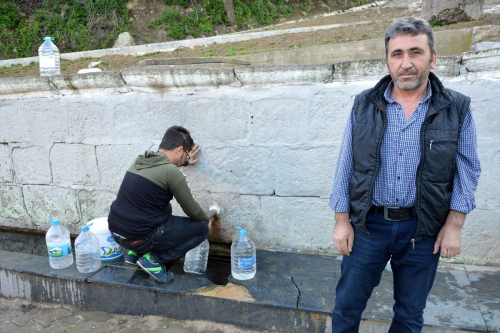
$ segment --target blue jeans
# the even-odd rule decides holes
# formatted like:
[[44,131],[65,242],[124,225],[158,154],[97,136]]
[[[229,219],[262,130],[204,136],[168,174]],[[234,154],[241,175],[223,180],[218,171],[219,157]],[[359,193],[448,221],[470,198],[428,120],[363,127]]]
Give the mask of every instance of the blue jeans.
[[397,221],[386,221],[382,215],[371,215],[367,217],[366,226],[369,232],[368,236],[355,228],[355,236],[351,256],[344,256],[341,265],[341,276],[336,289],[336,297],[332,320],[332,333],[358,332],[362,314],[374,288],[380,283],[382,273],[390,259],[393,274],[394,286],[394,315],[389,332],[401,333],[410,332],[420,332],[423,326],[423,311],[426,305],[426,299],[432,287],[436,273],[439,260],[439,253],[433,254],[435,238],[427,238],[414,243],[411,242],[417,228],[418,220],[416,216],[411,220]]

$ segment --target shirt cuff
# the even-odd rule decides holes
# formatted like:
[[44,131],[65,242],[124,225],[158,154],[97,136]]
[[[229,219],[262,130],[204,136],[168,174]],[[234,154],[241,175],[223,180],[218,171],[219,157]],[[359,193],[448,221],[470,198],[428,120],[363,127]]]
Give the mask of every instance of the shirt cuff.
[[335,196],[332,194],[329,201],[329,206],[333,211],[341,213],[350,211],[350,198],[348,197],[341,197]]

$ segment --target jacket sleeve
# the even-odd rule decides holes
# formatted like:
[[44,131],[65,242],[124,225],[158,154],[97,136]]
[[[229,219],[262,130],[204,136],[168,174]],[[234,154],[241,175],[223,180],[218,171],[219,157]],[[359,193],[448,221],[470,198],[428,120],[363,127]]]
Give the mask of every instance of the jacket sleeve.
[[197,202],[194,197],[185,175],[177,168],[178,173],[174,179],[175,179],[171,185],[170,183],[170,190],[184,212],[187,216],[194,220],[202,221],[209,221],[209,218],[201,207]]

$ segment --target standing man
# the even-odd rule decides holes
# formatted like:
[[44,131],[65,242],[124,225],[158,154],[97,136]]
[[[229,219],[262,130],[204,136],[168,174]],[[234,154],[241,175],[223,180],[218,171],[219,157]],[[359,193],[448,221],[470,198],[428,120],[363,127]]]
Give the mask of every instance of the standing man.
[[[195,158],[200,149],[193,141],[189,133],[184,127],[174,126],[167,130],[161,142],[158,152],[148,151],[138,157],[125,174],[116,199],[112,204],[108,218],[109,228],[117,243],[129,251],[124,259],[128,264],[138,265],[159,282],[167,282],[173,279],[173,273],[166,270],[165,264],[169,261],[180,257],[193,248],[200,244],[209,236],[209,226],[207,222],[218,213],[212,209],[207,215],[196,201],[188,184],[186,177],[178,167],[192,165],[198,162]],[[174,197],[188,217],[173,216],[170,202]]]
[[336,298],[332,321],[332,332],[358,332],[362,313],[389,260],[392,268],[394,284],[394,316],[389,333],[420,332],[423,326],[423,311],[436,274],[439,257],[452,258],[461,253],[461,232],[466,215],[475,208],[474,195],[480,173],[480,165],[477,154],[475,126],[472,117],[469,98],[457,92],[444,88],[440,81],[430,70],[436,66],[436,55],[433,34],[428,23],[417,18],[404,18],[391,23],[385,35],[386,62],[389,74],[374,87],[356,96],[344,135],[329,206],[335,211],[336,225],[333,234],[334,245],[343,256],[340,279],[336,289]]

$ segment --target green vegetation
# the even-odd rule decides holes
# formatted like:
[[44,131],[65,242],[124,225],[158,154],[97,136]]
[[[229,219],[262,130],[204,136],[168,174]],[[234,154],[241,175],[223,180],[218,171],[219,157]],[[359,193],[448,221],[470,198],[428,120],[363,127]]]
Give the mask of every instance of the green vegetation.
[[[213,35],[213,26],[218,25],[229,25],[224,4],[222,0],[207,0],[195,1],[191,6],[189,2],[182,0],[165,0],[165,3],[171,7],[164,10],[160,19],[154,20],[149,25],[152,29],[162,25],[167,31],[168,36],[175,39],[182,39],[189,35],[195,37],[202,35],[208,36]],[[271,24],[277,19],[282,16],[289,16],[294,10],[295,6],[285,4],[285,0],[234,0],[235,19],[236,25],[241,26],[256,23],[262,25]],[[177,5],[188,9],[187,13],[183,15],[176,9]]]
[[[110,47],[120,33],[127,31],[148,36],[154,35],[150,29],[165,29],[167,37],[175,39],[183,39],[189,36],[196,37],[213,35],[215,26],[230,26],[223,0],[163,0],[168,7],[142,31],[137,30],[129,21],[126,5],[127,0],[14,0],[0,0],[0,59],[17,58],[36,56],[45,36],[52,36],[61,53],[83,51]],[[281,17],[290,18],[298,9],[308,12],[315,8],[317,1],[311,0],[300,0],[292,4],[286,0],[234,0],[235,25],[242,29],[250,26],[274,24]],[[372,2],[372,0],[346,0],[342,4],[347,7]],[[242,50],[233,49],[228,52],[241,54]],[[326,39],[324,43],[331,42]]]
[[72,52],[111,47],[110,42],[114,40],[121,32],[125,31],[128,20],[128,12],[125,5],[125,0],[85,0],[81,1],[67,0],[60,0],[24,1],[20,4],[13,0],[0,0],[0,49],[2,58],[17,58],[34,56],[38,54],[38,47],[42,44],[44,36],[53,36],[60,52]]

